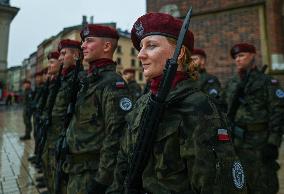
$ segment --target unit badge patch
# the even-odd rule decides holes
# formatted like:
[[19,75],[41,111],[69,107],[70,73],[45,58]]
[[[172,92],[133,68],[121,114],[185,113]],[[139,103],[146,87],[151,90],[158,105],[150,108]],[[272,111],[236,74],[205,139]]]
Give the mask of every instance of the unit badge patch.
[[237,189],[242,189],[244,187],[245,183],[245,177],[243,168],[242,164],[238,161],[234,161],[232,168],[232,174],[234,185]]
[[132,103],[130,99],[125,97],[121,98],[121,99],[119,103],[120,108],[124,111],[129,111],[132,107]]
[[284,94],[283,90],[279,89],[277,89],[275,93],[278,98],[284,98]]

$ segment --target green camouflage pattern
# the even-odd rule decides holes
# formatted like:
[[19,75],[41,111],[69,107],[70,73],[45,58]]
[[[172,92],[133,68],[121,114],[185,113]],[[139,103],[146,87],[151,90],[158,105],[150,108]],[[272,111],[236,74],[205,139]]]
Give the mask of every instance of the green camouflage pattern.
[[[67,193],[70,194],[89,194],[86,190],[89,186],[93,181],[94,175],[97,172],[91,171],[85,171],[78,174],[72,174],[72,176],[69,176],[69,178],[67,188]],[[96,193],[94,190],[94,194]]]
[[132,96],[134,101],[135,101],[141,96],[142,92],[142,90],[139,84],[134,80],[133,80],[129,82],[128,83],[128,88],[130,92],[130,93]]
[[[198,90],[198,83],[191,80],[185,80],[177,84],[176,88],[171,90],[167,100],[167,107],[161,120],[154,143],[152,152],[148,163],[142,175],[143,188],[148,192],[152,194],[165,194],[192,193],[213,194],[246,193],[245,181],[243,180],[240,190],[234,185],[233,170],[233,163],[239,162],[230,139],[226,141],[220,141],[217,137],[217,133],[218,129],[224,129],[228,132],[227,137],[230,138],[230,130],[225,115],[219,112],[216,106],[211,100],[211,98]],[[131,112],[126,116],[127,124],[127,129],[121,144],[121,148],[118,154],[113,183],[108,189],[106,193],[111,194],[119,194],[125,192],[123,187],[129,164],[130,157],[133,153],[134,147],[139,131],[139,127],[143,120],[146,107],[150,94],[148,93],[139,98]],[[242,175],[244,179],[243,171]]]
[[40,101],[41,103],[43,93],[44,85],[45,84],[42,84],[40,85],[35,88],[34,95],[33,103],[34,107],[35,108],[39,107]]
[[[244,97],[240,97],[240,105],[237,111],[234,122],[235,126],[239,126],[245,130],[245,134],[244,138],[234,138],[234,144],[237,152],[246,168],[248,176],[248,185],[249,193],[258,194],[276,194],[278,189],[277,171],[279,167],[275,160],[268,163],[262,161],[261,149],[268,144],[272,144],[279,147],[281,143],[283,131],[284,121],[283,112],[284,114],[284,94],[283,89],[281,89],[278,81],[271,77],[262,73],[259,70],[255,69],[249,75],[248,81],[244,89]],[[241,82],[240,78],[236,75],[230,80],[225,88],[222,96],[226,101],[228,105],[228,109],[230,110],[234,96],[236,93],[236,89]]]
[[206,70],[199,72],[198,82],[199,84],[200,90],[209,95],[215,98],[218,98],[220,96],[221,88],[221,84],[216,76],[210,74],[206,72]]
[[[54,165],[53,167],[55,157],[50,157],[50,150],[49,146],[50,142],[47,141],[45,145],[44,150],[42,156],[42,160],[44,176],[46,179],[47,187],[50,193],[54,193]],[[52,80],[48,88],[48,95],[45,107],[42,108],[44,108],[42,114],[42,119],[45,119],[47,116],[48,107],[50,106],[51,100],[51,96],[54,94],[55,90],[55,84],[56,80]],[[46,134],[49,135],[49,133]]]
[[74,73],[74,69],[67,74],[67,75],[63,77],[62,75],[61,80],[61,84],[57,94],[54,106],[52,112],[52,122],[47,134],[47,143],[49,147],[49,148],[54,149],[56,145],[58,139],[63,129],[64,121],[67,110],[70,100],[71,93],[72,80]]
[[[63,167],[65,172],[68,173],[71,181],[68,185],[68,191],[77,190],[85,191],[86,189],[84,184],[72,180],[82,181],[85,171],[92,171],[94,179],[99,183],[105,185],[111,185],[113,178],[113,170],[115,166],[117,153],[119,146],[119,141],[123,133],[123,127],[125,123],[124,115],[130,110],[132,106],[129,93],[126,84],[120,76],[115,71],[115,64],[110,64],[99,68],[95,68],[94,72],[88,76],[88,82],[81,89],[78,94],[75,110],[75,112],[67,131],[67,141],[69,148],[70,154],[65,162]],[[83,188],[74,188],[78,186]],[[80,175],[81,178],[77,179]]]

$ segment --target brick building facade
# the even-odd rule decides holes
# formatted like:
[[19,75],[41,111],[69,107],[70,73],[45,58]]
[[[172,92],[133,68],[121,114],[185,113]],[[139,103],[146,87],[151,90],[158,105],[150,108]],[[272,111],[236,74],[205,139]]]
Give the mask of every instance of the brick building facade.
[[230,78],[235,70],[230,54],[230,49],[234,44],[242,42],[247,42],[255,45],[257,49],[256,63],[260,66],[263,64],[268,64],[268,72],[279,79],[284,87],[284,1],[282,0],[196,0],[147,0],[147,12],[166,12],[180,18],[184,18],[190,6],[193,6],[193,15],[190,27],[195,36],[195,47],[203,48],[207,52],[208,58],[208,71],[218,76],[223,83]]

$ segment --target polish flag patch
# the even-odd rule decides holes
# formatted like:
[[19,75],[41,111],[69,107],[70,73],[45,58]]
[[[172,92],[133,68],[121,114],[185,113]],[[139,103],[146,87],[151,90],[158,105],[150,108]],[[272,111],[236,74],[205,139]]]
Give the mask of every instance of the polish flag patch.
[[125,87],[125,83],[121,81],[122,82],[116,82],[116,88],[124,88]]
[[230,137],[228,133],[228,130],[226,129],[218,129],[217,137],[218,141],[230,141]]

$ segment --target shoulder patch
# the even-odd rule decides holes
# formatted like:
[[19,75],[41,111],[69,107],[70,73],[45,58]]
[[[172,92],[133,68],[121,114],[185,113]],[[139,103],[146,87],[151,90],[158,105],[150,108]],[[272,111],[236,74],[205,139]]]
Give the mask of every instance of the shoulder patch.
[[234,186],[238,189],[243,189],[243,188],[245,184],[245,177],[243,168],[242,164],[238,161],[234,161],[232,168],[232,174]]
[[120,99],[119,104],[120,108],[124,111],[129,111],[132,107],[132,102],[129,98],[125,97],[124,97]]
[[282,89],[277,89],[275,93],[278,98],[284,98],[284,93]]
[[275,79],[271,79],[271,83],[273,84],[277,84],[278,82],[279,81]]
[[209,92],[210,95],[218,95],[218,91],[217,90],[213,88],[214,89],[210,89]]
[[223,128],[219,128],[218,130],[217,128],[217,140],[220,141],[230,141],[230,137],[228,133],[228,130]]
[[124,88],[125,87],[125,83],[122,81],[117,81],[115,84],[116,88]]
[[214,78],[210,79],[206,82],[210,83],[214,83],[216,81],[213,79]]

